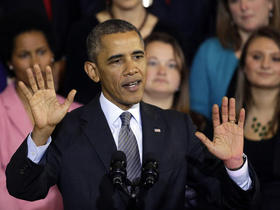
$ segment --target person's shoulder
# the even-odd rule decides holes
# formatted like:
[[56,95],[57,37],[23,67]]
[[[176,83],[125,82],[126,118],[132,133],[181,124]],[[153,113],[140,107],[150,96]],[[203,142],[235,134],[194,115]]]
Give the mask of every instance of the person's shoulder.
[[205,49],[203,50],[208,49],[210,51],[222,51],[224,50],[223,46],[222,46],[220,41],[219,41],[218,37],[212,37],[207,39],[201,44],[200,49]]
[[172,109],[162,109],[156,106],[150,104],[144,103],[146,102],[141,102],[141,106],[143,111],[149,112],[155,116],[157,116],[161,118],[163,120],[169,123],[183,121],[187,121],[189,124],[190,122],[189,118],[190,119],[189,115],[186,114]]

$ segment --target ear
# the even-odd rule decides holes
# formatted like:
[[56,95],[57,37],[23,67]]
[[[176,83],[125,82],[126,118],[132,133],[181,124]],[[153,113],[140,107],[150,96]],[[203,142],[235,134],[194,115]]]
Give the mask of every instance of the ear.
[[87,74],[91,80],[92,80],[97,83],[98,81],[99,83],[100,79],[97,65],[95,63],[88,61],[86,61],[84,65],[84,69]]

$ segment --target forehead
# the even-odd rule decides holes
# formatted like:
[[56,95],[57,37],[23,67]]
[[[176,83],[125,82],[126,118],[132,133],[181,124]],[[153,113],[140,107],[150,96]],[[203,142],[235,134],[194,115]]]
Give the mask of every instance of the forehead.
[[141,41],[139,36],[138,35],[135,31],[131,31],[122,33],[117,33],[106,35],[104,35],[101,39],[101,43],[100,54],[101,54],[105,53],[109,55],[120,54],[124,54],[131,53],[135,51],[142,50],[144,49],[143,43]]
[[150,51],[156,51],[162,53],[166,53],[167,50],[169,54],[170,53],[173,53],[173,47],[170,43],[166,43],[161,41],[153,41],[151,42],[146,45],[146,49],[147,53]]
[[43,33],[39,31],[26,31],[28,32],[24,32],[16,36],[14,42],[14,46],[17,47],[24,48],[28,48],[33,46],[37,46],[39,44],[45,44],[47,42],[45,37]]
[[252,41],[249,46],[248,51],[258,50],[261,51],[279,51],[279,47],[274,40],[271,39],[266,37],[258,37],[253,40]]

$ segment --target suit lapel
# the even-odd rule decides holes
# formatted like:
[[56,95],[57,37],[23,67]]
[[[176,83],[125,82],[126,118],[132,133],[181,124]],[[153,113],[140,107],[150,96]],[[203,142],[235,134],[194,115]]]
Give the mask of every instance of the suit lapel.
[[160,116],[158,112],[153,111],[148,105],[142,102],[140,107],[141,111],[142,128],[143,138],[143,161],[145,158],[145,154],[150,153],[152,153],[157,160],[160,160],[162,155],[164,155],[163,152],[163,145],[166,145],[163,143],[165,140],[164,135],[166,131],[166,126],[164,122],[162,121]]
[[[117,150],[112,134],[100,105],[99,101],[99,97],[96,97],[90,104],[86,105],[85,110],[82,116],[84,123],[82,127],[86,135],[93,146],[93,148],[100,158],[103,163],[106,170],[108,170],[111,159],[111,155]],[[166,131],[166,124],[162,121],[159,113],[152,110],[149,106],[142,102],[141,101],[140,107],[142,124],[143,144],[143,161],[145,158],[145,154],[152,153],[156,159],[160,160],[163,153],[163,149],[165,139],[164,135]]]
[[99,100],[99,96],[92,101],[92,102],[87,105],[86,106],[85,112],[83,113],[82,118],[83,119],[85,123],[84,124],[83,129],[89,140],[93,146],[93,148],[100,158],[100,159],[103,163],[106,170],[109,168],[110,163],[111,159],[111,155],[117,150],[111,131],[105,117],[100,105]]

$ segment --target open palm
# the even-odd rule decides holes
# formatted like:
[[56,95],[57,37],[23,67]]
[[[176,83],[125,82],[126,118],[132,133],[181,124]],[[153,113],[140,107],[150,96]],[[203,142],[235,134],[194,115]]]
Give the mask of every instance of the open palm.
[[245,115],[245,110],[241,109],[239,116],[238,124],[235,123],[235,116],[236,118],[235,109],[235,99],[231,98],[228,104],[228,99],[224,96],[222,103],[222,123],[220,122],[219,109],[218,105],[214,105],[212,112],[214,132],[214,137],[212,142],[203,134],[199,132],[196,133],[196,136],[203,142],[210,152],[218,158],[224,161],[228,168],[235,168],[236,165],[240,165],[239,162],[242,158],[243,152],[244,139],[243,134],[243,130]]
[[37,65],[34,66],[35,78],[31,69],[27,69],[27,74],[29,82],[29,89],[23,82],[19,82],[19,86],[22,91],[27,99],[29,103],[33,118],[35,123],[34,128],[36,131],[40,130],[44,136],[50,136],[55,127],[63,118],[66,114],[70,106],[73,101],[76,91],[72,90],[63,104],[60,104],[57,99],[53,79],[52,72],[50,67],[46,67],[46,83],[42,75],[41,68]]

